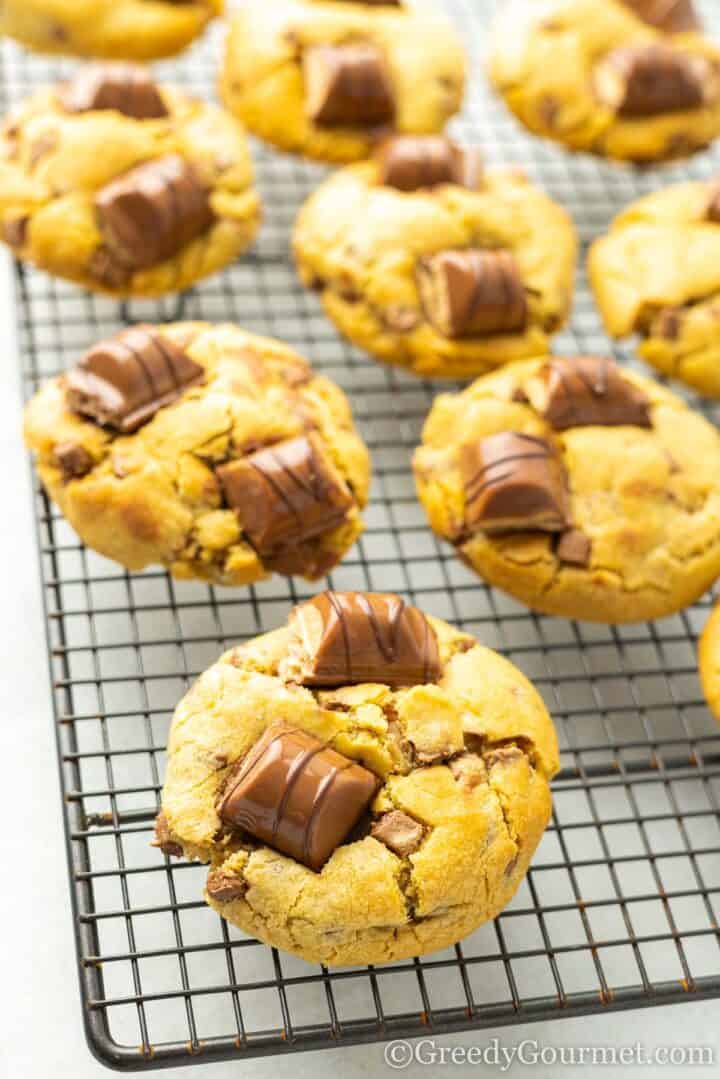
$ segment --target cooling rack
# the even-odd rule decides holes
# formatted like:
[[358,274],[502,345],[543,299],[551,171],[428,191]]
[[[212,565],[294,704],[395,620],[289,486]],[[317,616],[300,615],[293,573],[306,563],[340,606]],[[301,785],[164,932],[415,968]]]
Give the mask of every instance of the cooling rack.
[[[312,295],[299,288],[288,258],[288,236],[295,213],[324,170],[254,147],[267,218],[255,252],[187,294],[160,302],[119,305],[17,265],[15,275],[21,370],[26,397],[46,377],[64,369],[91,343],[131,320],[181,317],[236,320],[250,330],[285,338],[346,390],[373,456],[375,477],[366,533],[330,580],[334,588],[395,590],[503,652],[535,681],[558,725],[563,768],[554,785],[554,815],[527,879],[506,912],[455,947],[414,961],[331,972],[270,949],[222,922],[203,903],[204,868],[166,859],[149,846],[165,764],[165,744],[173,707],[192,679],[230,645],[280,624],[292,604],[313,593],[311,586],[278,578],[247,589],[230,590],[171,580],[158,569],[132,575],[85,548],[36,486],[34,494],[83,1013],[90,1047],[105,1064],[128,1070],[279,1053],[720,996],[720,732],[704,705],[696,672],[696,641],[713,597],[672,618],[627,628],[599,626],[537,616],[477,581],[430,532],[414,495],[409,460],[437,387],[373,362],[340,341]],[[470,52],[473,77],[465,111],[454,127],[461,138],[482,142],[489,160],[519,165],[574,215],[585,249],[622,205],[660,184],[717,170],[719,153],[698,156],[690,165],[641,172],[566,153],[525,135],[487,91],[481,73],[482,38],[494,4],[485,0],[448,0]],[[31,57],[5,41],[0,89],[5,107],[67,70],[66,65]],[[561,353],[609,351],[581,269],[571,327],[556,340]],[[202,94],[212,94],[220,42],[218,30],[162,74]],[[633,362],[630,350],[614,350],[618,360]]]

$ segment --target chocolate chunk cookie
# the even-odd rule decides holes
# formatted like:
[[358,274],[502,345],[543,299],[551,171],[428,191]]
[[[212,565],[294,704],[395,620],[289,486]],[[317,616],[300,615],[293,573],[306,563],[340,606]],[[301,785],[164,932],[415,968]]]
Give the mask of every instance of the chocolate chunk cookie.
[[300,275],[306,285],[319,291],[327,315],[347,338],[382,360],[407,366],[423,376],[460,377],[483,373],[508,361],[546,351],[549,336],[563,324],[570,308],[577,245],[574,227],[566,212],[514,170],[484,172],[479,150],[455,144],[445,136],[395,136],[383,142],[372,159],[346,167],[330,177],[309,197],[298,217],[292,242]]
[[720,134],[720,50],[703,33],[701,23],[690,0],[553,0],[540,4],[527,0],[518,0],[502,6],[491,44],[489,71],[492,81],[518,119],[533,132],[564,144],[568,148],[634,162],[651,162],[685,157],[705,147]]
[[362,530],[360,512],[367,499],[369,460],[366,448],[355,431],[347,401],[335,383],[316,375],[302,358],[278,342],[251,335],[234,326],[182,323],[169,326],[137,326],[91,348],[71,371],[47,384],[28,405],[25,423],[26,442],[36,453],[39,473],[46,489],[86,544],[134,571],[158,562],[179,578],[197,578],[229,585],[249,584],[274,572],[317,579],[337,564]]
[[254,134],[283,150],[330,162],[349,162],[367,157],[378,138],[387,132],[438,133],[462,104],[465,75],[465,56],[451,23],[430,7],[403,3],[373,3],[362,0],[314,2],[310,0],[275,0],[268,4],[246,4],[231,24],[221,83],[223,101]]
[[665,375],[680,379],[708,396],[720,397],[720,180],[675,184],[631,204],[615,219],[608,233],[591,246],[588,264],[590,280],[608,332],[617,337],[639,333],[642,339],[638,349],[641,356]]
[[223,11],[223,0],[4,0],[0,6],[0,34],[15,38],[29,48],[45,53],[114,59],[149,60],[173,55],[188,46],[203,30],[208,22]]
[[184,288],[230,263],[251,244],[259,224],[260,204],[253,186],[253,168],[242,128],[227,112],[158,85],[146,69],[128,63],[100,63],[81,68],[68,82],[36,95],[6,120],[0,130],[0,238],[22,259],[93,290],[119,296],[153,297]]
[[199,679],[175,711],[168,747],[168,765],[155,843],[169,856],[179,852],[210,864],[205,899],[224,918],[265,942],[315,962],[337,965],[392,961],[447,947],[499,912],[509,902],[523,878],[551,813],[549,782],[559,766],[555,730],[539,695],[515,667],[497,654],[391,594],[325,592],[294,609],[286,626],[229,651]]
[[436,398],[414,459],[418,493],[434,531],[454,545],[460,558],[491,584],[503,589],[535,610],[584,620],[616,623],[640,621],[669,615],[697,600],[720,574],[720,436],[715,427],[660,385],[599,357],[548,357],[514,364],[476,381],[463,393]]

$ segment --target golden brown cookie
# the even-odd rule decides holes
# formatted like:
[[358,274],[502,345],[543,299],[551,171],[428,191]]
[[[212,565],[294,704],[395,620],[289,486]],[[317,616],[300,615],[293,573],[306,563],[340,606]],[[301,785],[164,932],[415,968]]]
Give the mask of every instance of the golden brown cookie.
[[173,55],[188,46],[203,30],[209,21],[223,12],[223,0],[4,0],[0,7],[0,34],[15,38],[29,48],[45,53],[144,61]]
[[432,133],[442,131],[448,119],[460,109],[464,90],[465,60],[462,46],[450,22],[435,8],[423,2],[379,5],[358,0],[315,2],[296,0],[248,3],[232,21],[221,81],[222,99],[251,132],[280,149],[329,162],[349,162],[367,157],[382,132]]
[[46,490],[86,544],[134,571],[158,562],[179,578],[198,578],[227,585],[249,584],[274,572],[317,579],[337,564],[363,529],[359,511],[366,504],[370,470],[368,452],[354,428],[348,402],[336,384],[315,374],[305,360],[279,342],[249,334],[235,326],[182,323],[168,326],[135,327],[91,348],[72,370],[48,383],[28,404],[25,422],[26,443],[36,452],[38,470]]
[[511,110],[530,131],[562,143],[565,147],[628,161],[651,162],[684,157],[703,148],[720,134],[720,49],[703,34],[687,0],[662,3],[642,0],[516,0],[502,6],[493,34],[489,62],[489,76]]
[[720,574],[720,436],[714,426],[661,386],[607,360],[587,357],[574,359],[544,358],[515,364],[476,381],[464,393],[437,397],[426,424],[414,462],[418,492],[434,531],[454,545],[460,558],[485,579],[538,611],[585,620],[618,623],[663,617],[697,600]]
[[524,356],[541,354],[547,349],[549,335],[565,322],[571,302],[577,244],[574,226],[565,211],[514,169],[484,172],[478,150],[458,146],[443,136],[401,136],[385,141],[372,160],[348,166],[332,175],[311,195],[299,213],[292,243],[302,282],[319,291],[327,315],[348,339],[382,360],[407,366],[422,376],[469,377]]
[[152,297],[187,287],[232,262],[252,241],[259,225],[260,203],[253,186],[253,167],[243,129],[227,112],[156,84],[146,69],[131,64],[98,64],[79,69],[70,82],[39,93],[8,117],[0,130],[0,236],[18,256],[55,275],[116,296]]
[[514,666],[467,635],[387,594],[325,593],[295,609],[288,625],[229,651],[201,677],[176,710],[169,739],[168,764],[156,842],[164,851],[210,862],[206,899],[219,914],[253,936],[311,961],[335,965],[392,961],[448,947],[494,916],[508,903],[524,876],[551,813],[549,782],[559,766],[554,728],[538,693]]
[[704,693],[709,706],[715,717],[720,721],[720,605],[716,605],[711,612],[700,639],[699,648],[699,672]]
[[641,199],[626,208],[612,223],[609,233],[595,241],[589,252],[588,272],[607,331],[617,338],[638,332],[643,338],[637,352],[664,375],[680,379],[708,396],[720,397],[720,183],[716,180],[675,184]]

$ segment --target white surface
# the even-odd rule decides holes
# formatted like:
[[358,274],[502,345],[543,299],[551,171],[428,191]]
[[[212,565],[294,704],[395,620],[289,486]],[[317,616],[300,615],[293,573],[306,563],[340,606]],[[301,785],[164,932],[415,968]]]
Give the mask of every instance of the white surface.
[[[0,1040],[0,1076],[4,1079],[86,1079],[108,1073],[91,1056],[85,1044],[82,1029],[67,884],[40,593],[32,526],[28,472],[20,435],[20,386],[12,340],[14,319],[8,305],[7,266],[0,259],[0,318],[5,344],[0,386],[0,456],[3,485],[0,564],[4,567],[0,651],[2,657],[1,780],[5,873],[0,895],[3,949],[3,1036]],[[720,1001],[716,1001],[503,1029],[438,1040],[438,1045],[487,1045],[497,1033],[501,1045],[513,1047],[526,1038],[536,1039],[541,1046],[644,1045],[710,1045],[720,1062]],[[273,1059],[211,1065],[163,1072],[167,1077],[211,1074],[216,1079],[228,1077],[343,1076],[391,1075],[383,1063],[383,1046],[369,1046]],[[516,1065],[501,1074],[563,1075],[573,1078],[588,1072],[582,1066],[551,1068]],[[414,1065],[401,1073],[410,1076],[450,1074],[456,1069]],[[718,1074],[716,1068],[666,1067],[661,1072],[676,1075]],[[637,1069],[603,1067],[603,1075],[628,1075]],[[500,1068],[486,1068],[482,1074],[500,1074]],[[656,1075],[660,1069],[644,1068],[638,1072]]]

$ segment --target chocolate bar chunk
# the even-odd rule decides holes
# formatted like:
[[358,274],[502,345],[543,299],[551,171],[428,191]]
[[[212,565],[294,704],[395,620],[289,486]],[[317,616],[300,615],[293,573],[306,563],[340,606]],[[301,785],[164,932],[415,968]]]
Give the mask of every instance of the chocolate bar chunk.
[[102,188],[95,197],[95,204],[100,228],[108,250],[115,263],[130,272],[153,266],[171,257],[209,228],[213,220],[208,191],[191,165],[180,155],[172,154],[140,165]]
[[584,567],[589,566],[592,547],[591,539],[579,529],[572,528],[562,534],[559,539],[556,550],[557,557],[562,562],[577,566]]
[[64,482],[69,482],[74,479],[81,478],[90,472],[94,464],[92,456],[82,445],[68,440],[55,446],[53,454],[54,460],[61,471]]
[[539,390],[530,383],[528,389],[533,404],[555,430],[564,430],[572,427],[593,425],[610,426],[634,425],[647,428],[652,426],[649,397],[624,376],[619,366],[609,358],[589,357],[553,358],[543,371],[543,380]]
[[176,345],[147,326],[135,326],[91,348],[65,377],[66,400],[70,409],[120,433],[132,432],[150,420],[158,410],[179,398],[185,390],[203,379],[205,370]]
[[491,533],[532,530],[553,532],[565,530],[569,524],[569,500],[565,470],[559,455],[551,443],[539,437],[512,432],[503,432],[477,441],[461,448],[461,470],[465,488],[467,525],[470,530]]
[[153,119],[168,116],[168,111],[156,84],[143,66],[127,63],[89,64],[80,69],[70,81],[60,88],[58,96],[64,109],[72,114],[96,110],[114,110],[134,119]]
[[428,320],[446,338],[458,338],[524,331],[528,320],[527,298],[516,261],[508,251],[483,251],[474,249],[443,252],[419,259],[416,269],[417,282],[423,309]]
[[645,45],[624,46],[612,51],[600,62],[595,72],[595,90],[601,102],[622,116],[641,117],[698,108],[717,98],[720,87],[717,68],[706,58],[684,52],[662,43],[653,43]]
[[720,223],[720,181],[715,180],[710,189],[710,194],[707,205],[706,214],[708,220],[714,223]]
[[424,828],[418,821],[401,811],[393,810],[385,814],[371,826],[371,836],[381,842],[400,857],[406,857],[418,850],[424,835]]
[[437,681],[441,673],[437,640],[433,628],[420,610],[407,604],[396,594],[327,591],[296,608],[291,615],[290,624],[296,635],[284,671],[285,676],[307,685],[334,686],[372,682],[393,686],[408,686]]
[[625,4],[631,8],[639,17],[652,26],[669,33],[689,32],[702,29],[702,25],[692,0],[624,0]]
[[218,810],[221,820],[229,826],[241,829],[262,842],[291,857],[318,872],[337,847],[341,845],[372,799],[378,786],[377,779],[371,772],[331,749],[305,731],[275,723],[268,728],[231,776]]
[[403,135],[392,137],[384,142],[379,152],[379,183],[406,192],[410,192],[443,184],[455,184],[474,189],[478,187],[483,176],[482,157],[477,149],[463,149],[444,136],[416,136]]
[[375,46],[363,42],[337,46],[319,44],[306,50],[303,57],[307,115],[315,123],[322,126],[350,126],[370,128],[392,122],[395,114],[395,96],[390,76],[382,52]]
[[312,433],[270,446],[216,468],[227,503],[237,514],[243,531],[264,560],[283,559],[283,552],[335,528],[344,521],[355,501],[343,478],[329,459],[318,436]]

